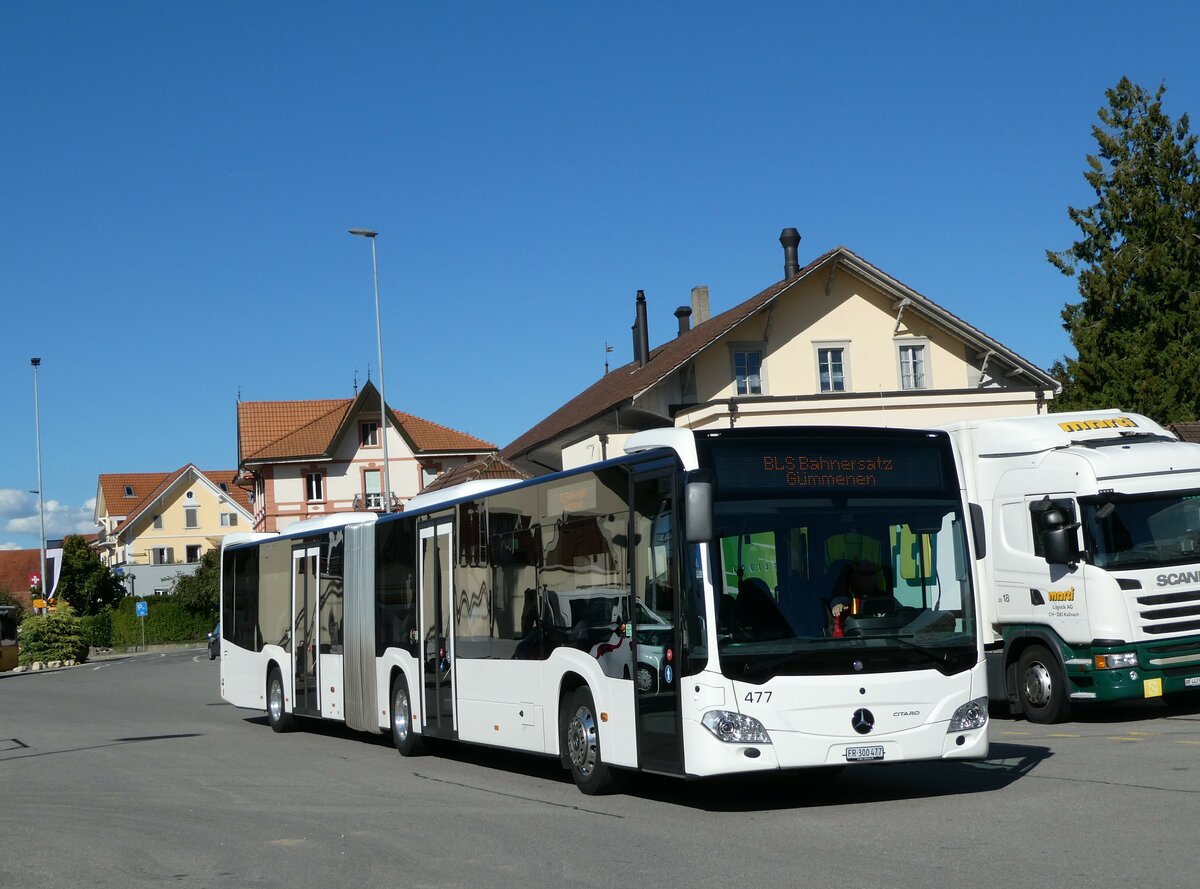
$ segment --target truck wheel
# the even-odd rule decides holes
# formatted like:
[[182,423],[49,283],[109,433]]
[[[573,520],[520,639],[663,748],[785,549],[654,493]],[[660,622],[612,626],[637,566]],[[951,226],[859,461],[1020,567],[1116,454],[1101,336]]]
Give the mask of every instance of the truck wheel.
[[294,718],[286,710],[284,688],[280,671],[277,667],[272,667],[268,675],[267,684],[267,697],[266,708],[268,720],[273,730],[278,733],[290,731],[294,725]]
[[616,785],[616,779],[610,766],[603,761],[598,734],[598,719],[592,697],[587,687],[579,687],[568,699],[561,712],[561,725],[560,742],[566,764],[579,790],[588,795],[596,795],[612,792]]
[[391,686],[391,727],[394,744],[398,752],[403,756],[407,757],[420,755],[424,750],[424,737],[413,731],[412,709],[406,681],[403,675],[397,675]]
[[1048,649],[1040,645],[1031,645],[1022,652],[1017,662],[1016,679],[1018,700],[1022,711],[1028,721],[1041,724],[1049,724],[1061,722],[1067,719],[1070,713],[1069,689],[1064,672],[1057,660]]

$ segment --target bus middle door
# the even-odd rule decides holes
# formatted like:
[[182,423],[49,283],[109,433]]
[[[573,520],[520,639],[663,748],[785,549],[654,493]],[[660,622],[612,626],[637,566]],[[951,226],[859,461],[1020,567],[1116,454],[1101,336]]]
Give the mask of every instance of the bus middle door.
[[303,544],[292,550],[293,647],[293,712],[298,715],[320,716],[320,693],[318,619],[318,576],[320,549],[317,545]]
[[440,518],[419,529],[420,618],[422,631],[422,650],[424,732],[433,737],[456,738],[453,678],[454,648],[453,629],[454,625],[453,542],[453,519]]

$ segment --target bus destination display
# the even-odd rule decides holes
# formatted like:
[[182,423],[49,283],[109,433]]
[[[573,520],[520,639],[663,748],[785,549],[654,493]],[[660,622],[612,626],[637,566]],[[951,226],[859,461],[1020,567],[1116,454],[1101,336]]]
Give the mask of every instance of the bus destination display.
[[739,443],[727,442],[714,446],[712,455],[720,486],[724,491],[773,491],[869,493],[875,491],[926,490],[943,488],[946,478],[943,468],[943,449],[934,441],[881,443],[875,448],[847,447],[829,440],[791,445],[780,442]]

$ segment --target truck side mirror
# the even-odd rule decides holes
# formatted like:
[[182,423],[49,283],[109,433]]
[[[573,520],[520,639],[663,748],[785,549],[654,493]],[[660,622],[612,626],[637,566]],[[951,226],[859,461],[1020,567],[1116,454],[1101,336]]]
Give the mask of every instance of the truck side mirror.
[[1041,514],[1039,525],[1044,558],[1048,564],[1059,564],[1076,565],[1079,557],[1075,534],[1078,524],[1068,524],[1061,510],[1051,507]]
[[684,486],[684,516],[686,532],[686,539],[689,544],[701,544],[711,542],[713,535],[713,497],[714,475],[710,470],[694,470],[686,474]]

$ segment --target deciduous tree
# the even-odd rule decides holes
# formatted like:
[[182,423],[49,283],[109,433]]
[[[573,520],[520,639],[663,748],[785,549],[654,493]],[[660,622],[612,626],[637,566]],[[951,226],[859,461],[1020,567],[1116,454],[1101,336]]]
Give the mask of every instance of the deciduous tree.
[[119,579],[108,567],[104,565],[82,536],[70,535],[64,539],[61,572],[57,583],[56,594],[58,601],[67,603],[79,615],[94,615],[104,608],[117,604],[126,593]]

